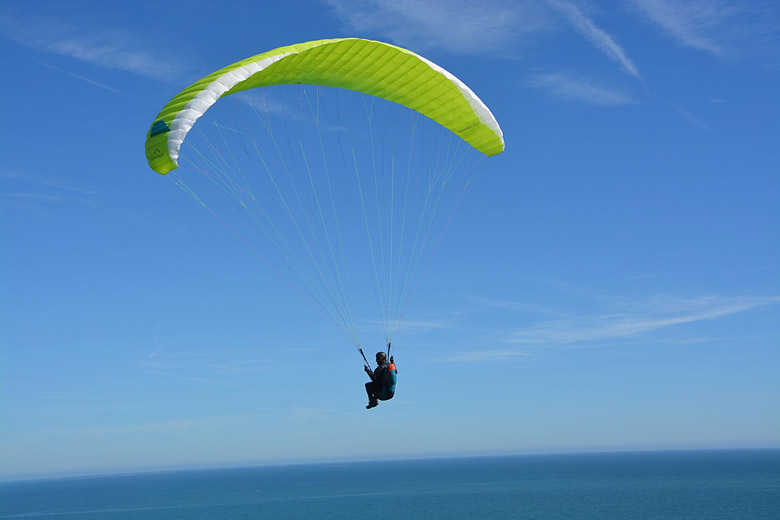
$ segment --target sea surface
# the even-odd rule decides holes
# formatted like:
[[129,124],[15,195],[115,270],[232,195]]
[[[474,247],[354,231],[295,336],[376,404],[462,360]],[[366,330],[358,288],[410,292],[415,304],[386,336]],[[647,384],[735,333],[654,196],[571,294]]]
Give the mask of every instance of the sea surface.
[[741,520],[780,519],[780,450],[662,452],[540,455],[264,467],[56,479],[0,483],[0,519],[23,518],[51,518],[115,520],[236,519],[531,519],[737,519]]

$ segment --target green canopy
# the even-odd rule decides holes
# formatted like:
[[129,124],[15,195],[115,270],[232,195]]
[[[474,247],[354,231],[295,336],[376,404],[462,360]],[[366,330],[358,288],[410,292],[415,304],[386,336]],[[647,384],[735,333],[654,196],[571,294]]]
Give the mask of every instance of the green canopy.
[[466,85],[441,67],[406,49],[380,42],[355,38],[344,38],[313,41],[279,48],[238,62],[208,75],[177,94],[160,112],[148,132],[145,146],[147,160],[154,171],[164,174],[178,167],[179,150],[187,134],[197,120],[222,96],[257,87],[286,84],[308,84],[344,88],[383,98],[410,108],[430,118],[453,132],[477,150],[489,156],[502,152],[504,145],[501,129],[488,108]]

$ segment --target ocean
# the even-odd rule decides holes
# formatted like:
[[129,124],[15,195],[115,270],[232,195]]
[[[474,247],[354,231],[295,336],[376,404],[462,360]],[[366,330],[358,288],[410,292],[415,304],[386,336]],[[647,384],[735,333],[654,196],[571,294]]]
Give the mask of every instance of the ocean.
[[683,519],[736,519],[743,520],[780,519],[780,450],[656,452],[510,456],[305,465],[169,472],[8,482],[0,484],[0,519],[58,518],[115,520],[274,519],[364,519],[373,517],[403,519]]

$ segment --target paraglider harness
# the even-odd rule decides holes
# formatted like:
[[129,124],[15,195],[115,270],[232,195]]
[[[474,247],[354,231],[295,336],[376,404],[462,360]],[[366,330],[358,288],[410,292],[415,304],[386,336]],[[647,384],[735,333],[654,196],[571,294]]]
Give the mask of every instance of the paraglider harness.
[[[394,395],[397,370],[392,356],[390,355],[391,343],[388,343],[387,355],[386,356],[389,361],[388,365],[379,366],[376,371],[371,371],[372,382],[381,384],[381,388],[377,393],[377,399],[382,401],[392,399]],[[370,371],[370,365],[361,348],[358,349],[364,360],[366,368]],[[375,379],[376,372],[383,371],[379,380]]]

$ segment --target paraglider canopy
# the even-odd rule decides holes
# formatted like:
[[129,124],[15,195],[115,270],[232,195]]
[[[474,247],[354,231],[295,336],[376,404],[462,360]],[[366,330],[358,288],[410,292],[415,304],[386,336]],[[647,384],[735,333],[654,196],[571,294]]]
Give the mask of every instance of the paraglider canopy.
[[501,128],[486,105],[461,81],[441,67],[406,49],[380,42],[355,38],[312,41],[278,48],[235,63],[206,76],[178,94],[161,110],[147,134],[146,156],[151,168],[158,173],[165,174],[178,167],[178,156],[183,141],[194,124],[220,97],[256,87],[287,84],[308,84],[344,88],[383,98],[410,108],[432,119],[453,132],[485,155],[492,156],[505,150]]

